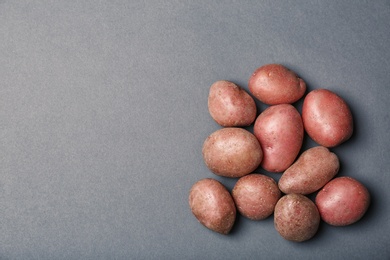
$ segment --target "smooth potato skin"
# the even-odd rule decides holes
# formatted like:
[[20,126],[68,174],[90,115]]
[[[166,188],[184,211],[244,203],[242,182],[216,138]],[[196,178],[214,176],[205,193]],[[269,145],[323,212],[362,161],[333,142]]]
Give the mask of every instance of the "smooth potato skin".
[[279,104],[281,105],[270,106],[259,115],[256,120],[253,128],[254,134],[258,139],[263,150],[263,158],[261,165],[264,169],[270,172],[283,172],[294,162],[302,146],[304,132],[302,120],[300,115],[296,108],[289,104]]
[[211,134],[205,141],[203,145],[202,152],[206,166],[215,174],[221,176],[235,178],[244,176],[254,171],[260,164],[263,157],[263,153],[259,142],[252,133],[242,128],[227,127],[218,130]]
[[322,219],[327,223],[334,226],[344,226],[352,224],[361,219],[369,207],[370,201],[370,194],[366,187],[358,181],[350,177],[338,177],[327,183],[318,193],[316,197],[315,202],[319,210]]
[[339,160],[336,154],[330,152],[328,148],[321,146],[317,146],[309,149],[302,153],[299,157],[283,174],[279,180],[278,185],[281,191],[286,194],[293,193],[297,193],[305,195],[312,193],[320,189],[338,173],[340,165]]
[[192,212],[199,222],[211,230],[225,235],[229,233],[234,224],[236,216],[236,208],[232,197],[228,190],[218,181],[210,178],[206,178],[198,181],[192,187],[189,194],[189,204]]
[[276,229],[281,236],[287,240],[298,242],[303,242],[313,237],[317,232],[320,222],[320,216],[317,207],[310,199],[303,195],[299,194],[289,194],[284,196],[276,203],[274,214],[274,224]]
[[250,174],[240,178],[236,183],[232,191],[232,196],[235,202],[238,211],[244,216],[252,220],[260,220],[264,219],[268,217],[273,213],[275,205],[281,196],[281,193],[274,179],[262,174]]
[[334,147],[348,140],[353,135],[353,120],[351,112],[348,106],[344,100],[336,94],[326,89],[319,89],[311,91],[307,94],[304,100],[302,110],[302,117],[305,130],[312,139],[319,144],[326,147]]
[[291,104],[299,100],[304,94],[306,90],[306,83],[293,72],[282,65],[278,64],[267,64],[255,70],[249,80],[248,86],[251,93],[258,99],[264,103],[270,105],[274,105],[286,103]]
[[257,111],[256,105],[254,99],[243,89],[232,82],[223,80],[214,83],[210,88],[208,99],[208,107],[211,117],[220,125],[225,127],[240,126],[248,126],[253,123],[256,117]]

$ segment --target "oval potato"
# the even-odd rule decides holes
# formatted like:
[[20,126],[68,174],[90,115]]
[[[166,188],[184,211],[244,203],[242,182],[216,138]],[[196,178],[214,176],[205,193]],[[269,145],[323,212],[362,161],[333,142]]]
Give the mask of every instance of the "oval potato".
[[262,160],[263,154],[260,144],[256,137],[250,132],[242,128],[228,127],[217,130],[211,134],[204,142],[202,150],[203,157],[206,165],[211,171],[217,175],[227,177],[241,177],[254,171],[260,164]]
[[302,110],[302,117],[305,130],[312,139],[319,144],[326,147],[334,147],[348,140],[353,135],[353,120],[351,112],[348,106],[344,100],[336,94],[326,89],[317,89],[308,93],[304,100]]
[[265,175],[261,174],[257,174],[253,173],[240,178],[236,183],[232,191],[232,196],[235,202],[238,211],[244,216],[252,220],[260,220],[264,219],[268,217],[273,213],[275,205],[281,196],[281,192],[278,187],[274,179]]
[[264,103],[270,105],[274,105],[286,103],[291,104],[299,100],[304,94],[306,90],[306,83],[291,70],[280,64],[267,64],[255,70],[249,80],[248,86],[251,93],[258,99]]
[[305,241],[313,237],[316,233],[320,223],[320,216],[317,207],[310,199],[303,195],[299,194],[289,194],[282,197],[276,204],[274,214],[274,224],[276,229],[281,236],[287,240],[298,242]]
[[327,223],[334,226],[344,226],[352,224],[361,219],[368,209],[370,202],[370,196],[369,192],[365,186],[357,180],[350,177],[338,177],[327,183],[318,193],[315,199],[316,204],[320,213],[322,219]]
[[234,224],[236,216],[236,208],[232,197],[228,190],[219,181],[209,178],[208,178],[197,181],[192,187],[189,194],[189,204],[192,212],[199,222],[209,229],[225,235],[229,233]]
[[304,132],[302,120],[300,115],[296,108],[289,104],[279,104],[281,105],[270,106],[259,115],[256,120],[254,126],[254,134],[258,139],[263,150],[263,158],[261,165],[264,169],[270,172],[283,172],[294,162],[302,146]]
[[257,111],[256,105],[254,99],[243,89],[232,82],[223,80],[214,83],[210,88],[208,99],[208,107],[211,117],[220,125],[225,127],[240,126],[247,126],[253,123],[256,117]]
[[322,146],[318,146],[309,149],[302,153],[299,157],[283,174],[279,180],[278,185],[281,191],[287,194],[289,193],[310,194],[320,189],[338,173],[340,165],[339,160],[336,154],[330,152],[328,148]]

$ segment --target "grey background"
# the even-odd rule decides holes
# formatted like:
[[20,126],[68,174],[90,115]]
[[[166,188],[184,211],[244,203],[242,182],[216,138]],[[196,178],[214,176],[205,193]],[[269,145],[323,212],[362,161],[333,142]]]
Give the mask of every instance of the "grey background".
[[[390,2],[386,0],[364,1],[152,1],[98,0],[76,1],[22,1],[0,0],[0,259],[390,259],[389,235],[390,229],[389,117],[388,102],[390,94]],[[210,85],[217,80],[224,79],[233,81],[247,89],[247,81],[255,68],[268,63],[281,63],[296,71],[308,84],[308,90],[327,88],[336,92],[348,102],[355,119],[355,132],[351,140],[332,150],[339,156],[342,166],[339,174],[356,178],[367,186],[372,196],[372,205],[362,221],[347,227],[332,227],[322,223],[319,232],[313,239],[303,243],[292,243],[281,238],[274,228],[272,217],[260,222],[251,221],[239,216],[231,235],[225,236],[209,231],[198,223],[190,211],[187,202],[189,188],[199,179],[209,177],[218,179],[231,189],[236,180],[217,177],[208,171],[202,160],[201,149],[204,139],[219,127],[207,113],[207,96]],[[316,145],[307,137],[303,149]],[[280,175],[257,170],[278,180]],[[267,107],[258,102],[259,112]]]

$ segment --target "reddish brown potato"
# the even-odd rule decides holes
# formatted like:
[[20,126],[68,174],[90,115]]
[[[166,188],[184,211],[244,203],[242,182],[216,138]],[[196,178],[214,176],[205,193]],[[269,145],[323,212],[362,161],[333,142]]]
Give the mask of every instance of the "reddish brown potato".
[[284,104],[285,103],[291,104],[297,101],[303,96],[306,90],[306,83],[294,73],[294,72],[279,64],[267,64],[255,70],[255,71],[250,78],[248,85],[250,92],[257,98],[264,103],[270,105]]
[[289,194],[282,197],[276,204],[274,214],[274,224],[276,229],[283,238],[290,241],[299,242],[305,241],[313,237],[316,233],[318,229],[320,221],[320,216],[317,207],[310,199],[303,195],[299,194]]
[[282,175],[278,183],[280,190],[286,194],[290,193],[309,194],[319,190],[337,174],[339,169],[339,160],[336,154],[330,152],[328,148],[322,146],[318,146],[309,149],[302,153],[296,161]]
[[243,89],[232,82],[222,80],[214,83],[210,88],[208,99],[208,107],[211,117],[220,125],[225,127],[240,126],[247,126],[253,123],[256,117],[257,109],[254,99]]
[[353,132],[353,120],[351,112],[345,101],[340,97],[334,93],[326,89],[317,89],[308,93],[304,100],[302,110],[302,117],[305,130],[312,139],[319,144],[326,147],[334,147],[348,140],[351,136]]
[[350,177],[338,177],[327,183],[317,194],[315,201],[322,219],[328,224],[336,226],[344,226],[352,224],[360,220],[367,210],[370,203],[370,195],[366,187],[358,181]]
[[205,163],[210,170],[217,175],[227,177],[241,177],[252,172],[260,165],[263,155],[263,153],[259,142],[253,134],[242,128],[227,127],[218,130],[211,134],[204,142],[202,152]]
[[254,134],[258,139],[263,150],[263,159],[260,165],[266,170],[272,172],[283,172],[294,162],[301,148],[304,134],[304,131],[301,117],[296,108],[289,104],[279,104],[281,105],[270,106],[259,115],[254,124]]
[[210,178],[206,178],[198,181],[192,187],[189,194],[189,204],[192,212],[199,222],[209,229],[222,234],[228,234],[233,226],[236,218],[236,208],[232,197],[228,190],[218,181]]
[[281,193],[278,187],[276,182],[270,177],[260,174],[249,174],[239,179],[234,187],[232,191],[232,195],[236,205],[238,211],[244,216],[250,219],[255,220],[260,220],[264,219],[268,217],[273,213],[275,205],[281,196]]

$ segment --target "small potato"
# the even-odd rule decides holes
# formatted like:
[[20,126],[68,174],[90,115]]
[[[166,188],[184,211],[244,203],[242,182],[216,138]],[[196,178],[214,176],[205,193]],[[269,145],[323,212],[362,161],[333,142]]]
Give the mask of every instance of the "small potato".
[[229,233],[234,224],[236,216],[236,208],[232,197],[228,190],[219,181],[209,178],[208,178],[197,181],[192,187],[189,194],[189,205],[192,212],[199,222],[209,229],[225,235]]
[[281,196],[281,193],[276,183],[273,178],[260,174],[249,174],[239,179],[236,183],[232,191],[232,195],[236,205],[238,211],[244,216],[252,220],[260,220],[264,219],[268,217],[273,213],[275,205]]
[[302,146],[304,131],[301,117],[296,108],[289,104],[279,104],[281,105],[270,106],[259,115],[256,120],[254,126],[254,134],[258,139],[263,150],[263,158],[261,165],[264,169],[270,172],[283,172],[294,162]]
[[316,233],[320,223],[320,216],[317,207],[310,199],[303,195],[299,194],[289,194],[282,197],[276,204],[274,214],[274,224],[276,229],[283,238],[290,241],[299,242],[305,241],[313,237]]
[[352,224],[361,219],[369,207],[370,201],[370,195],[366,187],[358,181],[350,177],[338,177],[327,183],[317,194],[315,201],[322,219],[327,223],[334,226],[344,226]]
[[202,152],[205,163],[210,170],[217,175],[227,177],[241,177],[252,172],[260,165],[263,155],[263,153],[259,142],[253,134],[242,128],[227,127],[218,130],[211,134],[205,141],[203,145]]
[[248,126],[253,123],[256,117],[257,109],[254,99],[243,89],[232,82],[222,80],[214,83],[210,88],[208,99],[208,107],[211,117],[220,125],[225,127],[240,126]]
[[285,193],[297,193],[306,195],[314,192],[320,189],[338,173],[339,169],[339,160],[336,154],[330,152],[328,148],[322,146],[318,146],[309,149],[302,153],[295,163],[290,166],[282,175],[278,183],[280,190]]
[[304,100],[302,110],[302,117],[305,130],[312,139],[319,144],[326,147],[334,147],[348,140],[351,136],[353,132],[353,120],[351,112],[345,101],[339,96],[327,89],[317,89],[308,93]]
[[299,100],[304,94],[306,90],[306,83],[294,73],[294,72],[279,64],[267,64],[255,70],[255,71],[250,78],[248,85],[250,92],[258,99],[264,103],[270,105],[274,105],[286,103],[291,104]]

